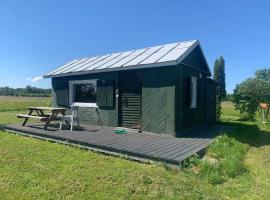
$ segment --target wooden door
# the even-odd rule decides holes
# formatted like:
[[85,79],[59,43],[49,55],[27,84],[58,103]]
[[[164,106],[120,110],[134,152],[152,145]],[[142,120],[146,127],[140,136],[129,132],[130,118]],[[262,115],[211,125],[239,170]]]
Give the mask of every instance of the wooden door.
[[119,95],[120,103],[119,107],[120,115],[120,126],[132,128],[136,128],[141,125],[141,121],[142,117],[141,115],[142,89],[141,79],[139,74],[138,73],[126,72],[122,72],[120,75],[120,97]]

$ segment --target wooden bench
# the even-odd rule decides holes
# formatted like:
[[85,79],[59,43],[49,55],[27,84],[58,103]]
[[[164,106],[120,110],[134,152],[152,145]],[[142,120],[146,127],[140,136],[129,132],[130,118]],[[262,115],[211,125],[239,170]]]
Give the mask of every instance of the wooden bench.
[[33,115],[21,114],[17,114],[17,118],[28,118],[39,119],[41,121],[45,121],[49,119],[49,116],[41,116]]
[[[45,107],[29,107],[29,111],[28,114],[17,114],[17,118],[24,118],[24,120],[22,124],[22,126],[25,126],[27,122],[30,118],[35,119],[37,119],[41,121],[41,122],[45,122],[44,129],[47,129],[47,127],[50,123],[52,121],[60,120],[61,118],[62,117],[58,115],[65,115],[65,108],[61,108]],[[52,113],[50,114],[46,114],[45,115],[44,110],[50,111]],[[33,111],[37,111],[36,112],[37,115],[32,115]]]

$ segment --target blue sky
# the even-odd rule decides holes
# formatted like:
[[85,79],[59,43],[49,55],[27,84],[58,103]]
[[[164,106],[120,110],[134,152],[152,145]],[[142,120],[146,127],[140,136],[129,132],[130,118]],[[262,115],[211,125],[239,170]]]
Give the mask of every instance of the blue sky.
[[270,1],[228,0],[221,1],[211,0],[200,1],[196,0],[189,0],[185,1],[175,0],[116,0],[112,1],[104,0],[38,0],[23,0],[10,0],[0,2],[0,86],[23,87],[29,85],[46,88],[51,86],[50,79],[39,80],[39,76],[75,58],[126,50],[192,39],[199,39],[211,70],[215,59],[221,55],[226,59],[226,75],[227,91],[232,92],[236,84],[253,75],[254,71],[260,68],[270,67],[270,11]]

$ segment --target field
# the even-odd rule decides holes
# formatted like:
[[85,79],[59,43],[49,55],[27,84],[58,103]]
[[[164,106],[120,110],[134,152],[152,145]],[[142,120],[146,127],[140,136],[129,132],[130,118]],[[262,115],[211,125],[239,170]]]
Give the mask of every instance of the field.
[[0,124],[20,123],[21,119],[16,118],[16,114],[23,113],[27,114],[27,108],[31,106],[50,106],[51,104],[51,98],[49,97],[14,97],[0,96]]
[[23,111],[27,109],[27,107],[32,106],[46,106],[50,105],[50,97],[14,97],[0,96],[0,112],[11,111]]
[[[227,102],[222,104],[222,123],[231,126],[233,131],[217,138],[215,142],[208,150],[206,157],[219,160],[212,165],[195,157],[190,159],[186,164],[186,168],[182,170],[173,170],[157,163],[149,164],[143,164],[116,157],[108,156],[63,145],[15,135],[0,131],[0,199],[129,199],[270,199],[270,128],[262,129],[259,122],[251,122],[243,120],[244,117],[234,110],[233,104]],[[32,106],[34,101],[46,105],[47,100],[33,99],[20,99],[23,106],[18,106],[15,99],[9,106],[11,111],[2,111],[6,109],[0,107],[0,124],[13,123],[19,122],[14,115],[19,112],[23,112],[28,105]],[[13,109],[16,105],[18,110]]]

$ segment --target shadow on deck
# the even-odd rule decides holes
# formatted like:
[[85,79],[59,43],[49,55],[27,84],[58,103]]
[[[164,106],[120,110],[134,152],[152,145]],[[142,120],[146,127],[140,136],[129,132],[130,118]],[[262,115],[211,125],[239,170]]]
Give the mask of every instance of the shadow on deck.
[[75,145],[84,148],[112,155],[124,155],[130,159],[142,162],[148,162],[151,160],[160,162],[164,162],[167,164],[175,166],[181,166],[181,162],[196,153],[204,151],[207,146],[213,141],[213,136],[222,131],[222,126],[215,126],[202,130],[196,130],[202,133],[200,138],[195,129],[189,138],[187,133],[180,138],[175,138],[170,136],[166,136],[150,133],[138,133],[130,129],[127,134],[118,134],[114,133],[114,128],[109,127],[85,126],[80,129],[75,129],[74,131],[64,130],[60,131],[56,125],[51,125],[47,130],[43,130],[43,126],[41,125],[30,124],[26,126],[16,125],[7,125],[3,128],[7,131],[14,133],[61,143]]

